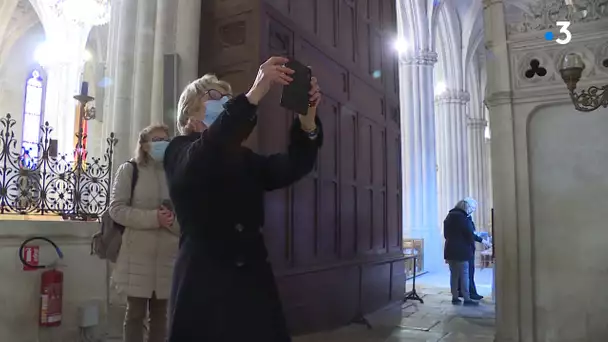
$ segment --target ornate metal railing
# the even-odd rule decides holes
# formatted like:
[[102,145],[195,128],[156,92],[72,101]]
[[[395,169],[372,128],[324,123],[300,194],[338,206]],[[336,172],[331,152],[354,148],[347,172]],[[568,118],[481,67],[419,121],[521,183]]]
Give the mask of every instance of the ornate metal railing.
[[91,157],[87,158],[82,143],[87,137],[81,133],[76,134],[77,142],[74,155],[63,155],[51,156],[51,135],[52,129],[47,122],[42,126],[37,155],[32,155],[21,147],[15,134],[16,122],[8,113],[4,118],[0,118],[0,214],[19,214],[60,215],[68,219],[88,220],[97,218],[105,211],[109,203],[112,166],[112,158],[117,141],[113,133],[106,139],[107,145],[104,155],[100,158]]

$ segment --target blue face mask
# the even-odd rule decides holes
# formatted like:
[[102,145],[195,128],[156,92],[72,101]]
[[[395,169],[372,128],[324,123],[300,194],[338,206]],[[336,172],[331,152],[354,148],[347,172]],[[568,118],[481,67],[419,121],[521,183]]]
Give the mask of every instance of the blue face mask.
[[151,158],[158,162],[159,162],[163,161],[165,152],[169,142],[165,141],[154,141],[150,143],[150,150],[149,155],[150,153]]
[[230,97],[225,96],[218,100],[209,100],[205,102],[205,117],[202,122],[208,127],[210,127],[224,110],[224,104],[228,102]]

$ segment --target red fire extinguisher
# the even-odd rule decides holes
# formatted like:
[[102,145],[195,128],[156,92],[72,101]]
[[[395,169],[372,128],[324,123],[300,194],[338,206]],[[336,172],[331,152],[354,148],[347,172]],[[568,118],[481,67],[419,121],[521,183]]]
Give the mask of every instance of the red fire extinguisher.
[[[39,325],[43,327],[55,327],[61,325],[62,317],[63,273],[57,269],[58,261],[63,258],[63,253],[53,241],[44,237],[33,237],[24,241],[20,247],[19,252],[19,256],[22,263],[30,268],[43,269],[48,269],[41,274],[41,281],[39,319]],[[24,249],[27,244],[34,240],[42,240],[51,244],[54,248],[59,258],[54,262],[48,265],[32,265],[28,263],[24,256]]]

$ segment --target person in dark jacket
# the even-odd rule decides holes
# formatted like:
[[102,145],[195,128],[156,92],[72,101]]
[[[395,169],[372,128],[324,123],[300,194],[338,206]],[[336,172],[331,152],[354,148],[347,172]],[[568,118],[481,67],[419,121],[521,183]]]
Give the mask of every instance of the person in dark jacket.
[[[475,274],[476,265],[475,258],[475,244],[474,242],[473,247],[473,257],[469,261],[468,266],[469,264],[469,292],[471,299],[476,300],[482,300],[484,297],[479,294],[477,290],[474,278]],[[480,243],[484,244],[484,246],[489,247],[489,242],[483,239],[474,232],[476,232],[476,228],[471,214],[469,214],[468,219],[475,235],[475,243]],[[463,299],[463,295],[460,284],[458,288],[459,297]],[[468,201],[473,201],[473,208],[476,207],[476,202],[472,199],[469,198]],[[475,209],[473,209],[474,213]]]
[[475,234],[475,227],[470,215],[476,210],[476,201],[470,198],[466,198],[458,202],[454,209],[449,212],[444,222],[444,236],[446,240],[444,254],[444,259],[448,262],[450,269],[450,285],[453,298],[452,300],[453,304],[460,304],[459,291],[464,299],[464,305],[479,305],[473,299],[478,300],[480,296],[471,296],[473,290],[476,295],[476,288],[471,289],[471,282],[474,287],[474,281],[471,280],[474,274],[475,260],[475,242],[486,242]]
[[[232,98],[230,85],[209,74],[191,84],[184,90],[178,106],[178,127],[183,135],[175,138],[167,148],[164,161],[170,194],[181,230],[180,250],[175,267],[169,315],[169,342],[228,342],[247,341],[286,342],[291,341],[261,230],[264,224],[264,192],[291,185],[313,169],[322,140],[322,128],[315,112],[322,95],[314,77],[312,81],[308,112],[294,120],[287,154],[262,156],[241,145],[256,125],[258,104],[274,84],[290,84],[293,71],[284,66],[288,59],[274,56],[260,66],[256,80],[249,92]],[[274,115],[262,112],[258,115]]]

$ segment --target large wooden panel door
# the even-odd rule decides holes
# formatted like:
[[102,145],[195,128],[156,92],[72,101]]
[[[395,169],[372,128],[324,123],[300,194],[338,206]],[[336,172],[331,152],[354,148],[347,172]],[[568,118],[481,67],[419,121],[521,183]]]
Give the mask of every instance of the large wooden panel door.
[[[324,143],[314,170],[293,186],[268,193],[266,199],[264,234],[290,327],[296,333],[326,329],[346,324],[358,314],[370,312],[392,302],[401,300],[404,292],[405,273],[401,245],[401,181],[398,82],[396,57],[391,44],[396,34],[395,0],[212,0],[204,2],[204,19],[201,28],[201,49],[211,46],[213,51],[202,50],[201,73],[212,71],[232,82],[236,92],[245,91],[251,83],[260,63],[272,55],[288,56],[310,65],[323,90],[324,99],[318,110],[325,131]],[[296,115],[279,107],[281,89],[275,87],[260,104],[258,126],[247,145],[265,154],[286,151],[290,126]]]
[[[393,110],[398,108],[398,91],[394,77],[396,56],[388,49],[391,25],[385,23],[385,16],[395,8],[383,9],[389,1],[319,0],[269,0],[261,12],[261,30],[269,35],[269,42],[275,39],[277,27],[281,28],[282,40],[294,50],[283,49],[287,55],[311,66],[323,90],[324,100],[318,113],[324,124],[325,138],[316,169],[289,190],[291,215],[292,253],[288,268],[277,273],[290,325],[296,332],[344,324],[358,313],[374,310],[400,298],[404,291],[404,277],[402,264],[400,215],[401,211],[399,183],[400,171],[397,156],[399,145],[399,124],[393,117]],[[330,316],[322,314],[330,297],[335,305]],[[275,131],[276,124],[259,128],[263,136]],[[278,51],[270,43],[261,57],[267,57]],[[276,140],[259,144],[263,150],[270,151]],[[325,318],[324,322],[312,322],[310,315]],[[310,289],[315,284],[326,286],[323,291]],[[341,295],[341,289],[349,289],[350,296]],[[268,208],[267,216],[277,215]],[[280,110],[276,101],[272,110]]]

